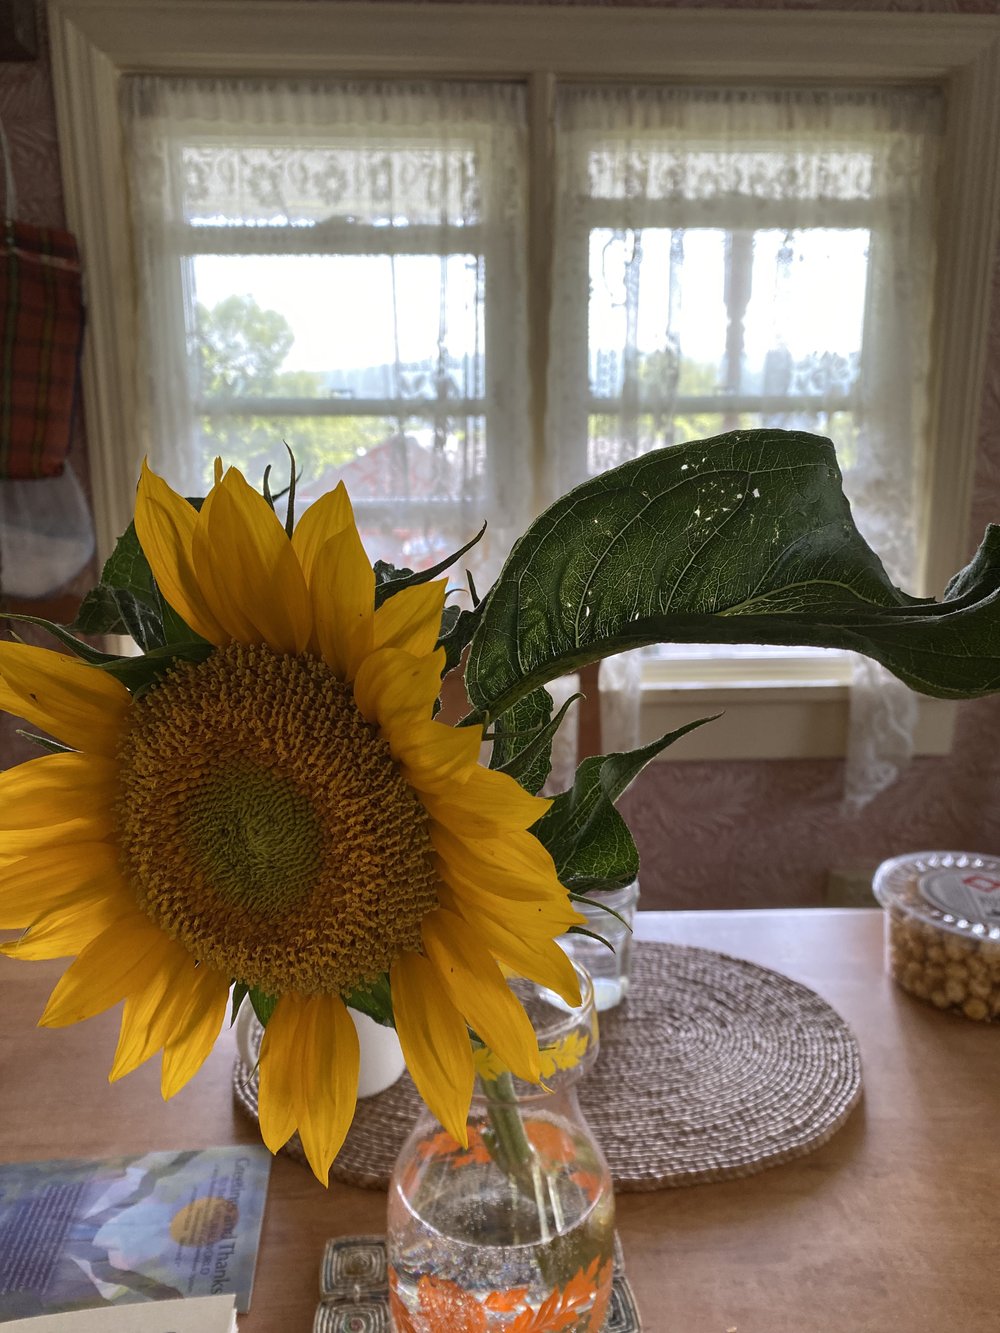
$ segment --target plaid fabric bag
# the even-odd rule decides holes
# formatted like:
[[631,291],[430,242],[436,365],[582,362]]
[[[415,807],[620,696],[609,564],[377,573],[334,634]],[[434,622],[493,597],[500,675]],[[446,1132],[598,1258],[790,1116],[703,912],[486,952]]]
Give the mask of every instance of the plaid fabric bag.
[[76,241],[70,233],[16,222],[13,182],[9,151],[0,126],[0,149],[5,165],[7,217],[0,238],[0,478],[28,479],[58,476],[62,472],[71,441],[78,391],[81,344],[84,320],[80,261]]

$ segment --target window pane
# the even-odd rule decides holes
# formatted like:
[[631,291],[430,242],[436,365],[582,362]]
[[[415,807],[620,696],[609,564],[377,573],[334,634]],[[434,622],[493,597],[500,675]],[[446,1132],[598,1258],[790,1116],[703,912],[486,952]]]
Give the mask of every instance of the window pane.
[[590,236],[590,296],[588,318],[588,358],[591,395],[618,400],[633,391],[639,403],[672,406],[686,398],[734,397],[813,399],[850,396],[857,380],[862,346],[869,236],[867,230],[803,229],[729,233],[716,229],[592,229]]
[[475,255],[198,255],[191,261],[194,327],[189,333],[202,402],[219,402],[235,397],[395,399],[403,397],[464,399],[483,396],[485,345],[483,260]]
[[197,428],[204,463],[200,483],[206,490],[212,483],[212,460],[217,454],[241,468],[253,486],[261,486],[265,468],[271,465],[270,487],[276,493],[285,489],[288,471],[285,443],[293,450],[297,465],[296,507],[298,512],[343,481],[347,487],[369,558],[418,569],[432,565],[467,541],[480,526],[485,500],[486,428],[483,416],[445,417],[432,421],[417,417],[321,416],[274,416],[248,413],[201,416]]
[[172,483],[192,494],[209,480],[214,455],[243,466],[256,484],[269,462],[280,476],[287,472],[285,441],[296,452],[303,501],[343,478],[349,486],[373,556],[424,565],[463,544],[488,520],[488,537],[469,558],[485,587],[530,516],[531,434],[529,429],[525,257],[525,94],[521,86],[291,79],[179,79],[138,77],[126,82],[139,262],[147,292],[144,335],[150,389],[149,455]]
[[784,232],[771,230],[753,232],[751,288],[743,319],[744,355],[740,379],[740,389],[765,395],[849,396],[856,384],[860,366],[867,281],[869,234],[865,229],[839,230],[818,228]]

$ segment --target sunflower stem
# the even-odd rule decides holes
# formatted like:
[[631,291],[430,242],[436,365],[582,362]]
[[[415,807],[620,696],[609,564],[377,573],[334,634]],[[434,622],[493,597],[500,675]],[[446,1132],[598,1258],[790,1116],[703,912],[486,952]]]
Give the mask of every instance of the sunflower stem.
[[552,1266],[555,1257],[546,1247],[559,1233],[563,1225],[562,1210],[551,1180],[545,1172],[527,1133],[518,1104],[512,1075],[507,1071],[494,1079],[480,1078],[491,1128],[483,1136],[485,1144],[499,1167],[508,1175],[513,1191],[521,1190],[533,1198],[536,1206],[542,1247],[537,1251],[537,1261],[543,1277],[547,1282],[554,1280]]
[[534,1151],[525,1129],[518,1106],[512,1075],[508,1072],[503,1072],[495,1079],[482,1078],[481,1083],[486,1101],[495,1149],[494,1156],[501,1168],[511,1175],[523,1177],[530,1175],[534,1156]]

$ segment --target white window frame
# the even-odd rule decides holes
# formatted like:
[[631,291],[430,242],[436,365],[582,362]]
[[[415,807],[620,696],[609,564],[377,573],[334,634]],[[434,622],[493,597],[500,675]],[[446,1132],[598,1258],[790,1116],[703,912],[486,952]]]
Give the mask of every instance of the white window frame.
[[[126,74],[257,75],[326,75],[506,79],[527,84],[530,110],[529,341],[537,495],[541,495],[551,206],[548,169],[555,81],[708,82],[926,84],[943,88],[946,107],[927,458],[923,462],[922,560],[908,591],[938,594],[966,557],[1000,195],[1000,16],[882,12],[678,10],[454,4],[320,3],[288,0],[48,0],[52,63],[67,212],[84,256],[89,318],[83,372],[98,548],[105,555],[133,512],[134,478],[121,464],[117,442],[137,436],[139,383],[135,363],[138,300],[129,221],[118,82]],[[818,757],[845,753],[847,686],[804,658],[801,666],[748,677],[746,666],[735,662],[723,679],[709,679],[701,668],[684,679],[652,669],[643,686],[643,731],[661,730],[723,705],[729,725],[700,729],[668,758]],[[950,749],[954,705],[928,700],[922,707],[916,747],[927,754]]]

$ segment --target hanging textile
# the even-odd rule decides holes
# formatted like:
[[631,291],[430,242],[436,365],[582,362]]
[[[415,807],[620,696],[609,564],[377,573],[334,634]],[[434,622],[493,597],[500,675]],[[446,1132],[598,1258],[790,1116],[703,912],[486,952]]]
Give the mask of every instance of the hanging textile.
[[1,127],[0,146],[5,178],[5,216],[0,254],[0,477],[25,480],[58,476],[63,470],[71,441],[78,394],[80,355],[84,320],[80,263],[76,242],[71,233],[15,221],[16,199],[10,153]]

